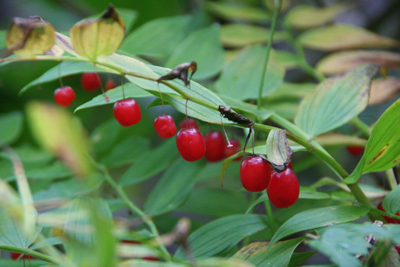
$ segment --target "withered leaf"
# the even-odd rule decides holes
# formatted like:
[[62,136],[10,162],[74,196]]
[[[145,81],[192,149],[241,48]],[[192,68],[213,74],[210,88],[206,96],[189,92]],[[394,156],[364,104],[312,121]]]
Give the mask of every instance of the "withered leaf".
[[[197,68],[197,62],[193,61],[189,63],[183,63],[177,66],[168,73],[159,77],[157,80],[159,82],[162,80],[172,80],[176,78],[181,79],[187,87],[190,83],[190,80],[194,73],[196,72]],[[190,76],[188,80],[188,71],[192,71]]]
[[272,130],[269,134],[266,143],[266,152],[268,160],[271,166],[275,171],[280,172],[284,171],[289,164],[290,163],[293,152],[289,145],[288,146],[288,141],[286,137],[286,130]]
[[369,105],[375,105],[383,103],[390,100],[395,97],[396,93],[400,90],[400,79],[395,77],[387,77],[386,79],[382,78],[378,78],[373,80],[371,84],[371,90],[370,94]]

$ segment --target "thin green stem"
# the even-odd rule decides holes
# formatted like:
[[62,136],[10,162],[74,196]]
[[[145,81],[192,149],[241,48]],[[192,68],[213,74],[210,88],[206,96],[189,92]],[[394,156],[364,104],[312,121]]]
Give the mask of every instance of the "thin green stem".
[[370,127],[362,121],[357,117],[355,117],[349,122],[355,126],[365,134],[369,137],[370,136],[372,131],[371,127]]
[[393,168],[386,170],[386,174],[388,178],[389,185],[391,189],[392,190],[393,190],[397,187],[397,183],[393,170]]
[[168,252],[161,240],[157,229],[154,223],[149,216],[148,216],[139,208],[131,201],[124,191],[122,187],[115,182],[109,174],[107,169],[103,166],[97,166],[101,169],[105,176],[105,179],[110,185],[118,194],[127,206],[134,212],[141,217],[143,221],[147,224],[151,232],[156,240],[159,247],[163,255],[164,260],[169,261],[171,261],[171,256]]
[[257,105],[257,108],[260,109],[261,107],[262,99],[262,95],[264,84],[267,68],[268,63],[271,49],[272,48],[273,38],[276,26],[279,13],[281,8],[282,2],[282,0],[275,0],[275,7],[273,15],[269,38],[267,45],[266,57],[265,58],[262,74],[259,90]]
[[[270,223],[271,230],[273,234],[276,232],[277,228],[273,214],[271,206],[269,199],[266,199],[264,202],[267,215],[269,220],[269,225]],[[266,194],[265,190],[263,194]]]
[[51,263],[58,264],[56,265],[63,263],[57,259],[42,253],[35,251],[23,248],[15,247],[14,246],[0,245],[0,250],[8,251],[10,252],[14,252],[22,254],[31,256],[37,259],[46,261]]

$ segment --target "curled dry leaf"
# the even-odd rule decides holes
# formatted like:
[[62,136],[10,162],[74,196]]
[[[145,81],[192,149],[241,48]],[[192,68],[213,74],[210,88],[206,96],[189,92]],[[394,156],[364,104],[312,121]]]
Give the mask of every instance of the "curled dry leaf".
[[50,23],[46,22],[41,18],[37,16],[34,16],[27,19],[23,18],[14,18],[7,32],[6,39],[7,49],[3,54],[12,53],[20,56],[33,57],[37,54],[42,54],[49,50],[54,45],[55,41],[55,29]]
[[286,16],[285,21],[290,25],[295,28],[304,29],[321,26],[326,24],[330,22],[339,14],[348,10],[352,6],[341,4],[331,6],[322,8],[318,8],[307,5],[299,5],[290,10]]
[[109,55],[117,50],[121,44],[123,40],[125,32],[125,25],[122,19],[111,3],[108,8],[104,12],[100,18],[88,19],[77,23],[71,28],[70,33],[71,40],[73,47],[78,54],[91,60],[95,61],[97,57]]
[[359,27],[345,24],[338,24],[326,27],[308,30],[300,35],[298,39],[302,45],[308,48],[324,51],[332,51],[350,49],[389,47],[395,47],[399,45],[399,42],[390,38],[384,37]]
[[400,79],[395,77],[387,77],[386,79],[382,78],[374,79],[371,84],[371,90],[370,94],[369,105],[375,105],[383,103],[390,100],[394,98],[396,94],[400,89]]
[[318,62],[316,68],[320,71],[326,74],[339,74],[348,71],[365,63],[372,63],[380,67],[391,68],[396,68],[400,67],[400,54],[398,53],[383,51],[372,51],[360,50],[358,51],[350,51],[340,52],[334,53],[325,57]]
[[[183,63],[177,66],[169,72],[168,73],[161,76],[157,79],[157,82],[160,82],[162,80],[172,80],[176,78],[178,78],[182,80],[186,86],[190,84],[190,80],[194,73],[196,72],[197,68],[197,64],[194,60],[190,63]],[[192,71],[190,76],[188,79],[188,72]]]
[[293,152],[289,145],[288,146],[288,141],[286,137],[286,130],[271,130],[266,141],[266,152],[268,159],[268,161],[273,169],[278,172],[284,171],[291,161],[291,159]]

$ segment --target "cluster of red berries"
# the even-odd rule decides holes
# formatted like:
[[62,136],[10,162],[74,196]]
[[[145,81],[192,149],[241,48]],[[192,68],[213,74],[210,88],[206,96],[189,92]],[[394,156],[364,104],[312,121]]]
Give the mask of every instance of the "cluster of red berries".
[[[400,224],[400,220],[391,218],[391,217],[386,216],[382,216],[386,221],[389,224]],[[380,202],[378,206],[378,209],[382,211],[386,212],[386,209],[385,211],[382,205],[382,202]],[[400,255],[400,243],[399,245],[395,245],[395,249],[396,249],[399,255]],[[400,212],[399,212],[397,213],[395,214],[399,216],[400,216]]]
[[[76,96],[74,90],[69,86],[62,86],[54,91],[54,98],[56,103],[61,106],[66,107],[70,106]],[[100,88],[101,84],[101,79],[97,73],[87,72],[89,73],[83,73],[81,77],[81,84],[83,88],[87,91],[94,91]],[[115,82],[111,79],[107,79],[105,86],[106,90],[110,90],[116,87]]]
[[259,192],[267,189],[267,193],[270,201],[276,208],[284,208],[292,205],[298,200],[300,189],[297,177],[292,170],[292,162],[281,174],[272,170],[268,162],[263,157],[255,155],[251,155],[243,160],[240,167],[240,176],[243,187],[248,191],[253,192]]

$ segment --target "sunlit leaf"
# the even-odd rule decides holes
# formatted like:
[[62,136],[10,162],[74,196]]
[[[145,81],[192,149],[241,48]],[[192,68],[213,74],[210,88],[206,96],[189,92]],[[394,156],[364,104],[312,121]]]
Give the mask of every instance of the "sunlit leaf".
[[50,49],[54,45],[55,41],[55,30],[53,26],[39,17],[32,17],[28,19],[20,18],[14,18],[7,32],[7,36],[6,40],[8,51],[16,54],[20,56],[33,57],[37,54],[42,54]]
[[[257,99],[266,53],[266,49],[261,46],[257,45],[251,48],[244,49],[240,54],[227,64],[216,84],[216,88],[219,93],[229,96],[234,95],[236,99],[242,100]],[[265,76],[265,81],[262,93],[263,98],[276,90],[283,81],[285,70],[277,61],[274,51],[271,52]]]
[[392,47],[399,46],[397,41],[386,37],[380,36],[365,29],[350,25],[344,24],[338,24],[336,25],[309,30],[303,33],[298,37],[301,44],[308,48],[325,51],[330,51],[350,49],[365,48]]
[[172,69],[182,63],[195,61],[198,66],[197,70],[193,77],[195,79],[200,80],[212,77],[221,71],[222,68],[225,61],[225,55],[219,39],[219,27],[215,25],[193,32],[181,42],[175,46],[174,50],[167,61],[165,66]]
[[[224,46],[231,47],[241,47],[254,44],[260,43],[264,43],[268,42],[269,38],[269,30],[263,27],[245,24],[227,24],[221,26],[220,35],[221,33],[221,41]],[[284,33],[280,32],[274,32],[274,42],[282,40],[285,38]]]
[[256,23],[265,23],[270,21],[270,15],[265,11],[263,9],[245,5],[241,5],[229,2],[217,2],[205,1],[205,7],[207,11],[221,18],[232,21],[242,21]]
[[330,22],[339,14],[347,10],[350,7],[343,4],[337,4],[330,6],[326,7],[318,8],[308,5],[299,5],[291,9],[287,14],[285,18],[285,22],[295,28],[304,29],[321,26]]
[[356,51],[349,51],[337,52],[329,55],[323,58],[318,62],[316,66],[317,70],[326,74],[339,74],[345,72],[365,63],[372,63],[380,67],[388,68],[395,68],[400,67],[400,54],[392,52],[386,51],[378,51],[358,50]]
[[298,112],[295,118],[295,123],[312,137],[314,137],[334,129],[348,122],[360,113],[367,107],[369,98],[369,92],[371,80],[377,71],[377,67],[370,64],[365,64],[341,77],[331,78],[322,82],[313,90],[308,93],[299,105]]
[[383,171],[391,168],[399,164],[400,158],[400,147],[398,144],[400,140],[399,131],[400,133],[400,100],[397,100],[384,112],[375,125],[366,146],[365,151],[357,166],[351,175],[343,181],[347,183],[356,183],[363,173]]
[[100,18],[81,21],[73,26],[70,31],[71,42],[75,51],[80,55],[94,61],[100,56],[108,55],[116,51],[121,44],[125,33],[125,23],[119,15],[112,4],[104,12]]

